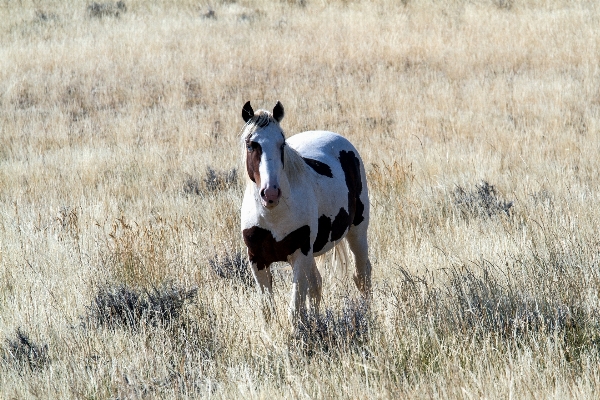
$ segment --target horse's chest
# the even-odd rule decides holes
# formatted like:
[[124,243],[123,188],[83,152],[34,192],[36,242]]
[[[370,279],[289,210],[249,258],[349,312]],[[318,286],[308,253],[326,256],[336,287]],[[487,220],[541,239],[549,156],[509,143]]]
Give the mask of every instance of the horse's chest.
[[269,230],[256,226],[243,230],[243,235],[244,241],[248,249],[248,253],[250,261],[257,264],[258,271],[268,267],[271,263],[281,261],[287,261],[288,257],[299,249],[301,250],[303,254],[307,255],[311,248],[310,235],[310,228],[307,224],[287,234],[282,240],[277,241]]

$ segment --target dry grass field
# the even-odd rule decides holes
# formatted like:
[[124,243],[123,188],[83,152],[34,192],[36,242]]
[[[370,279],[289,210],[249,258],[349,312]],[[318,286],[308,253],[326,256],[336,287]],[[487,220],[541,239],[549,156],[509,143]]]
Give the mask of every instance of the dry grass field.
[[[270,1],[125,0],[119,3],[66,0],[0,0],[0,398],[108,399],[183,398],[596,398],[600,385],[600,11],[595,1],[540,0]],[[355,300],[359,294],[345,277],[325,271],[322,314],[292,332],[286,313],[290,287],[289,271],[279,270],[275,277],[276,318],[266,324],[260,309],[261,299],[247,281],[238,215],[246,179],[240,158],[241,107],[249,99],[255,108],[271,109],[279,99],[287,110],[282,125],[288,136],[307,129],[327,129],[346,135],[360,150],[367,169],[371,199],[370,251],[373,264],[374,299],[369,309]]]

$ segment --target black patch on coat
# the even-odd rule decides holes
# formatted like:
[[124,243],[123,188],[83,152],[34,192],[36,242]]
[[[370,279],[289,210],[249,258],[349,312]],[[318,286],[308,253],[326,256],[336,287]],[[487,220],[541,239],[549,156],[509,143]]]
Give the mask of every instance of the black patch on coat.
[[329,240],[329,237],[331,230],[332,223],[330,218],[324,215],[318,218],[318,231],[317,236],[313,245],[313,252],[318,252],[322,250],[325,246]]
[[340,209],[331,226],[331,241],[334,242],[341,238],[349,227],[351,222],[351,219],[347,211],[342,207]]
[[360,199],[360,195],[362,191],[362,183],[360,171],[360,161],[353,151],[347,151],[341,150],[339,156],[341,166],[344,172],[346,184],[348,189],[348,215],[353,225],[359,225],[364,219],[364,205]]
[[287,261],[287,257],[294,253],[297,249],[301,249],[302,253],[307,255],[311,248],[310,237],[310,227],[305,225],[290,233],[280,241],[276,241],[269,230],[256,226],[243,230],[243,235],[244,241],[248,249],[249,258],[252,263],[256,263],[259,271],[268,267],[271,263],[281,261]]
[[359,197],[357,197],[356,208],[355,216],[352,224],[356,226],[360,224],[364,219],[364,215],[363,215],[365,207]]
[[304,157],[302,157],[306,164],[308,165],[319,174],[322,175],[326,176],[330,178],[333,178],[332,172],[330,167],[326,164],[320,161]]

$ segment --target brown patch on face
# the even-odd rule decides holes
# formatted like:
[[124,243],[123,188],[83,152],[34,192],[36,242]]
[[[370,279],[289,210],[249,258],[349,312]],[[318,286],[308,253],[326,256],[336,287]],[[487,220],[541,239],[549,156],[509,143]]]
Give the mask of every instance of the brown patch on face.
[[288,234],[285,238],[280,241],[276,241],[270,231],[256,226],[243,230],[243,235],[244,241],[248,249],[249,258],[252,263],[256,263],[259,271],[268,267],[271,263],[281,261],[287,261],[288,256],[292,255],[297,249],[301,249],[302,253],[307,255],[311,247],[310,242],[310,227],[305,225]]
[[262,149],[259,143],[248,140],[246,142],[247,151],[246,152],[246,162],[247,172],[250,179],[254,182],[260,185],[260,178],[259,167],[260,161],[262,154]]
[[344,151],[343,149],[340,153],[339,158],[345,177],[346,184],[348,189],[348,211],[349,219],[355,226],[360,224],[364,219],[364,205],[360,199],[360,195],[362,191],[362,182],[360,172],[360,162],[353,151]]

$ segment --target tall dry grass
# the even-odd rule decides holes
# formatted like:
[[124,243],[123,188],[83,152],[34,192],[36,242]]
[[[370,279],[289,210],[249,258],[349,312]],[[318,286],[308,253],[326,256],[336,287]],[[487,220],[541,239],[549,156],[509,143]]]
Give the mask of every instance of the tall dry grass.
[[[579,1],[283,1],[146,2],[102,3],[27,1],[0,3],[0,398],[272,398],[306,397],[457,398],[592,398],[599,385],[599,197],[600,15],[595,2]],[[374,275],[374,300],[370,310],[352,300],[357,290],[325,272],[323,311],[310,324],[292,333],[284,316],[290,284],[285,271],[275,273],[277,315],[269,325],[262,319],[260,298],[245,285],[238,214],[245,180],[239,158],[240,108],[249,99],[255,107],[270,108],[280,99],[287,109],[283,126],[289,136],[306,129],[329,129],[347,136],[360,150],[367,167],[372,205],[370,246]]]

